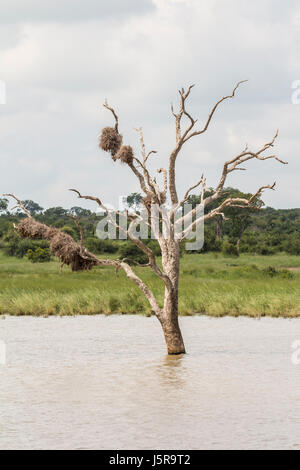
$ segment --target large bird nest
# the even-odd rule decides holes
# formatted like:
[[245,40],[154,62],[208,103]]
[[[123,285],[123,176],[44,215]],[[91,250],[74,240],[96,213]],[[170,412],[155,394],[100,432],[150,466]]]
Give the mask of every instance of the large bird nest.
[[164,192],[160,192],[159,195],[158,200],[155,196],[155,195],[150,192],[148,192],[144,198],[142,198],[143,203],[147,210],[151,210],[152,206],[152,205],[157,204],[161,205],[165,204],[166,200],[166,196]]
[[149,192],[148,192],[144,198],[142,198],[143,203],[146,208],[146,209],[151,210],[152,204],[156,203],[154,201],[153,195]]
[[89,270],[93,267],[98,264],[97,258],[92,254],[75,242],[71,236],[63,232],[57,228],[51,227],[38,222],[29,217],[24,219],[18,224],[17,229],[22,238],[41,239],[49,240],[51,253],[60,259],[63,264],[71,265],[72,271]]
[[116,156],[116,159],[118,159],[125,163],[129,165],[131,165],[133,162],[134,155],[132,147],[128,145],[122,145]]
[[123,140],[122,136],[118,133],[116,129],[111,127],[106,127],[102,130],[101,137],[100,135],[99,147],[105,151],[110,153],[114,158],[116,154],[117,154],[122,144],[122,140]]

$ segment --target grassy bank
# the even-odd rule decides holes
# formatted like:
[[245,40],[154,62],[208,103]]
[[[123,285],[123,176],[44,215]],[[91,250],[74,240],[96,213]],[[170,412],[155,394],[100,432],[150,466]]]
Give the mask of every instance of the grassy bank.
[[[180,305],[180,314],[187,315],[197,313],[215,316],[233,315],[266,316],[264,315],[292,317],[300,316],[300,257],[281,254],[269,257],[243,255],[239,258],[225,258],[220,255],[206,254],[204,255],[186,255],[182,260],[181,266]],[[116,274],[112,268],[98,268],[90,272],[73,273],[66,267],[59,275],[59,264],[55,261],[43,264],[33,264],[25,259],[9,258],[0,253],[0,314],[21,315],[59,315],[127,313],[149,314],[148,304],[133,283],[127,279],[123,272]],[[162,302],[163,290],[160,282],[147,267],[136,269]]]

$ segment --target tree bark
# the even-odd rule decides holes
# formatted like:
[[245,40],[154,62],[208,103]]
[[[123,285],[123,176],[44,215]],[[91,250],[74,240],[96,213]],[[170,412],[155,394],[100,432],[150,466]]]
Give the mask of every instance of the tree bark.
[[179,274],[180,253],[179,242],[176,240],[171,240],[168,244],[167,254],[163,253],[162,261],[164,270],[172,282],[170,287],[166,286],[165,291],[165,295],[163,313],[160,319],[169,355],[176,355],[183,354],[186,352],[179,324],[178,315],[179,315],[178,308],[178,296]]
[[167,308],[164,308],[163,317],[160,321],[162,326],[168,353],[170,355],[176,355],[185,354],[185,348],[179,324],[178,317],[178,303],[174,300],[170,302]]

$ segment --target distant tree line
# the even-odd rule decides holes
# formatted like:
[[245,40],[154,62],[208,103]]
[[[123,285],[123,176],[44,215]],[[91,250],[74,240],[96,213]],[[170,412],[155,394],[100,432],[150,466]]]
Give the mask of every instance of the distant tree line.
[[[256,202],[257,209],[241,209],[237,207],[229,207],[224,209],[224,213],[213,220],[206,223],[204,228],[205,232],[204,245],[200,252],[221,252],[229,256],[237,256],[241,253],[250,253],[264,255],[270,255],[280,252],[296,255],[300,255],[300,209],[275,209],[265,206],[259,198]],[[37,202],[27,200],[22,203],[38,221],[56,227],[69,234],[76,240],[80,240],[80,235],[77,225],[71,216],[76,217],[82,229],[85,247],[89,250],[98,254],[110,254],[136,262],[143,263],[147,261],[144,254],[131,241],[115,240],[100,240],[95,233],[97,224],[102,217],[87,209],[75,206],[68,210],[61,207],[55,207],[44,210]],[[18,222],[24,215],[20,210],[8,211],[8,201],[4,198],[0,199],[0,249],[7,255],[21,258],[27,256],[33,261],[50,261],[49,243],[44,241],[21,239],[13,228],[13,224]],[[133,193],[127,197],[127,206],[136,212],[142,210],[142,196],[138,193]],[[245,197],[249,198],[249,194],[245,194],[234,188],[225,188],[223,192],[222,198],[235,197]],[[156,253],[160,255],[159,244],[150,238],[147,242]],[[200,197],[193,195],[187,201],[194,206],[200,203]],[[181,252],[185,251],[184,244]]]

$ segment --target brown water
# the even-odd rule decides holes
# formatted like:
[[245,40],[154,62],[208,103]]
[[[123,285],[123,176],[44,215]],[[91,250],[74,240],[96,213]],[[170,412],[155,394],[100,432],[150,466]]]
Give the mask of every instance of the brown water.
[[0,449],[45,449],[152,449],[246,449],[261,448],[300,449],[300,367],[291,364],[291,344],[300,337],[300,320],[292,320],[231,318],[217,319],[202,317],[182,318],[181,323],[189,354],[183,357],[170,358],[166,356],[159,324],[156,319],[137,316],[99,316],[64,318],[7,318],[0,322],[0,338],[7,343],[7,366],[0,366]]

